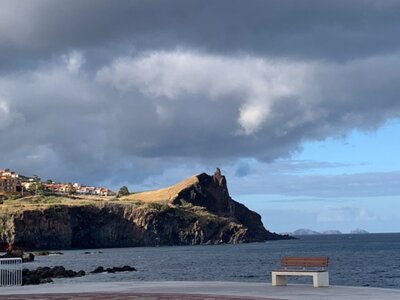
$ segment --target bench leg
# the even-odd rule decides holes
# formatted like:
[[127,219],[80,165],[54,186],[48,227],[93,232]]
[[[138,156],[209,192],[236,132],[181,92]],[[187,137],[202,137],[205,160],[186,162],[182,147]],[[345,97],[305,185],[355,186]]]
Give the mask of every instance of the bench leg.
[[285,275],[279,275],[272,273],[272,286],[282,286],[287,285],[287,276]]
[[323,272],[321,273],[317,273],[314,275],[313,276],[313,286],[316,287],[328,287],[329,285],[329,273],[327,272]]

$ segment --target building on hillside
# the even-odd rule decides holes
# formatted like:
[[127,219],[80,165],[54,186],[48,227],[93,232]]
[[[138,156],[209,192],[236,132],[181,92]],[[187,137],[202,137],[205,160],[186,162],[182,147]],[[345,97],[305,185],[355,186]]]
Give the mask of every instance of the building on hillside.
[[29,177],[21,175],[7,169],[0,169],[0,196],[5,196],[8,194],[17,193],[21,193],[22,195],[26,192],[31,193],[35,192],[31,190],[32,186],[36,184],[36,194],[39,188],[41,192],[49,194],[64,194],[71,193],[71,186],[74,194],[87,195],[111,196],[116,194],[107,188],[99,187],[87,186],[76,183],[72,184],[68,183],[41,182],[41,179],[36,175]]
[[20,192],[21,190],[21,185],[19,176],[17,173],[13,172],[8,169],[0,169],[0,194],[4,194]]
[[71,184],[59,183],[48,183],[44,185],[45,189],[45,191],[49,193],[60,194],[65,194],[69,192],[69,189],[71,185],[74,189],[74,194],[83,195],[93,195],[108,196],[115,195],[115,193],[110,190],[106,188],[99,187],[95,187],[82,185],[78,183]]
[[35,183],[33,182],[37,183],[41,182],[41,178],[36,175],[30,176],[32,177],[21,175],[19,175],[19,177],[22,183],[23,182],[28,182]]
[[115,196],[116,194],[116,193],[106,188],[96,188],[95,192],[97,195],[104,196]]

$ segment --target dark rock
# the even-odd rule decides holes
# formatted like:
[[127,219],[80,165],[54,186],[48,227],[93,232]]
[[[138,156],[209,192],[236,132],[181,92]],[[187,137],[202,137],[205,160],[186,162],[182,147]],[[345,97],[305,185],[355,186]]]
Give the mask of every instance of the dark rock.
[[77,273],[77,272],[71,270],[67,270],[66,273],[66,277],[72,277],[70,278],[75,277],[76,277]]
[[94,270],[89,273],[95,274],[97,273],[101,273],[105,272],[105,270],[102,266],[97,267],[95,270]]
[[65,278],[80,277],[85,275],[85,272],[82,270],[78,272],[71,270],[67,270],[62,266],[56,266],[52,268],[48,267],[39,267],[35,270],[23,269],[22,271],[23,285],[33,285],[38,284],[49,283],[53,282],[52,278]]
[[54,272],[54,268],[53,270],[49,267],[40,267],[36,269],[36,274],[41,278],[48,278],[55,277]]
[[0,257],[3,258],[21,258],[23,263],[30,262],[34,261],[35,257],[33,253],[27,253],[20,249],[16,250],[11,250],[9,251],[5,254],[1,256]]
[[40,279],[38,275],[36,274],[28,274],[30,275],[23,276],[22,283],[24,285],[36,285],[40,284]]
[[99,253],[100,254],[104,252],[101,251],[86,251],[82,254],[94,254]]
[[30,262],[34,261],[35,257],[36,256],[32,253],[23,253],[22,258],[22,262],[27,263],[25,262]]
[[53,280],[50,278],[45,278],[40,280],[40,284],[51,283],[53,283]]
[[35,252],[35,255],[38,256],[46,256],[50,255],[50,252],[48,251],[38,251],[40,252]]
[[128,272],[137,271],[135,268],[128,265],[126,265],[122,267],[115,267],[104,269],[105,268],[101,266],[97,267],[94,271],[90,272],[91,273],[93,274],[106,272],[109,273],[124,272]]
[[34,255],[39,256],[57,255],[63,255],[63,253],[61,252],[55,251],[57,252],[47,251],[41,251],[39,252],[35,252]]
[[122,271],[124,272],[137,271],[135,268],[128,265],[126,265],[122,267]]
[[52,270],[52,276],[56,278],[60,278],[67,277],[66,275],[65,277],[66,272],[65,268],[62,266],[55,266]]

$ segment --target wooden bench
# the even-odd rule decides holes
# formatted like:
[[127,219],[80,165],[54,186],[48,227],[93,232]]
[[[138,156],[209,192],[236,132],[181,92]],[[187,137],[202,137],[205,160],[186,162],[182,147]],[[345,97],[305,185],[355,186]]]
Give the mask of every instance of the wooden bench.
[[325,287],[329,286],[329,274],[327,270],[328,264],[328,257],[283,257],[281,260],[281,265],[284,269],[274,270],[271,272],[272,278],[272,286],[278,286],[287,285],[287,276],[312,276],[313,280],[313,287]]

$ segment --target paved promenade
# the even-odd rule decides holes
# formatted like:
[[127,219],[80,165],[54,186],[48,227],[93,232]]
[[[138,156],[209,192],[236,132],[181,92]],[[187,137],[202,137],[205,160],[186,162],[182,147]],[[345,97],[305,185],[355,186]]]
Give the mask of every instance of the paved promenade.
[[200,282],[186,281],[182,282],[170,281],[149,282],[139,281],[131,282],[109,282],[64,284],[47,284],[38,286],[6,287],[0,288],[0,299],[13,299],[17,300],[28,299],[34,300],[57,299],[137,299],[150,300],[166,299],[199,300],[203,299],[216,300],[241,299],[246,300],[265,299],[309,300],[318,299],[331,300],[335,299],[346,300],[366,300],[370,299],[389,300],[400,300],[400,289],[389,289],[354,287],[333,286],[325,288],[314,288],[310,285],[290,285],[282,287],[274,287],[267,283],[231,282]]

